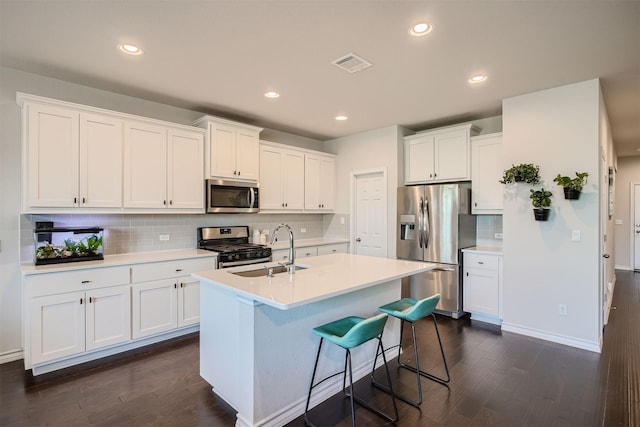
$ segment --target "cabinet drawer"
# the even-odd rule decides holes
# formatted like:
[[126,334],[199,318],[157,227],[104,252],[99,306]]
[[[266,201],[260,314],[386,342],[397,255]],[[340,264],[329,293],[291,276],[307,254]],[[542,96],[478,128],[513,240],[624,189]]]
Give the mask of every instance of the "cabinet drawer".
[[316,256],[318,255],[318,248],[316,247],[304,247],[300,248],[295,248],[295,253],[296,259],[307,257]]
[[499,270],[499,255],[494,255],[474,253],[468,253],[467,251],[464,255],[465,268],[477,268],[493,270]]
[[97,288],[129,284],[130,280],[130,272],[129,267],[115,267],[95,268],[27,276],[24,281],[28,288],[28,296],[32,297],[65,293],[70,292],[91,290]]
[[278,250],[272,251],[272,255],[271,260],[275,262],[288,261],[289,257],[289,250],[283,250]]
[[336,244],[319,246],[318,249],[318,255],[323,255],[337,253],[347,253],[348,251],[348,244],[346,243],[342,243],[340,244]]
[[200,258],[169,261],[140,264],[132,266],[132,283],[136,283],[162,279],[168,279],[183,276],[187,276],[194,272],[201,271],[211,270],[215,268],[215,258],[210,257]]

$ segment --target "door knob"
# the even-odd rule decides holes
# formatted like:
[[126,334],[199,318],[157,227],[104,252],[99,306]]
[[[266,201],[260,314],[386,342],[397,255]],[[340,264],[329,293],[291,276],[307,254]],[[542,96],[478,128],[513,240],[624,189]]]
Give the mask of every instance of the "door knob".
[[608,254],[604,254],[603,257],[604,258],[608,259],[609,257],[610,259],[610,255]]
[[361,238],[356,238],[356,242],[361,242]]

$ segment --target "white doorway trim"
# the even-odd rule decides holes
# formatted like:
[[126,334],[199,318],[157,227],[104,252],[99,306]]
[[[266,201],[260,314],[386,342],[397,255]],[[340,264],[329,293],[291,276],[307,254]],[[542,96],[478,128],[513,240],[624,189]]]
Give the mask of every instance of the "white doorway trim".
[[635,207],[636,204],[635,189],[636,186],[640,186],[640,182],[630,182],[629,195],[630,193],[629,200],[630,200],[629,207],[629,225],[628,232],[630,237],[629,240],[629,255],[630,253],[629,262],[629,271],[636,271],[635,260],[636,256],[635,245],[635,214],[636,216]]
[[389,228],[388,221],[388,176],[386,167],[381,167],[381,168],[353,171],[350,174],[350,242],[351,253],[357,253],[356,246],[356,211],[357,202],[356,199],[356,186],[358,177],[369,175],[382,175],[384,184],[383,198],[384,196],[383,204],[384,208],[383,213],[384,235],[386,236],[386,245],[385,243],[386,256],[388,259],[389,251],[389,243],[388,232]]

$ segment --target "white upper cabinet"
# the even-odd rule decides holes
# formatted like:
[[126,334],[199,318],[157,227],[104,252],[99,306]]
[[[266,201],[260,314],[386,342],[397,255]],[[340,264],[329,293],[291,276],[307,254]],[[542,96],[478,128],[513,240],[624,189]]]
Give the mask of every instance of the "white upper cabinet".
[[470,157],[470,138],[478,133],[480,129],[473,125],[468,124],[422,132],[418,134],[405,137],[405,184],[411,184],[470,180]]
[[204,135],[196,132],[178,129],[170,129],[168,135],[168,153],[167,162],[168,166],[167,187],[167,195],[169,202],[169,208],[178,209],[204,209]]
[[204,131],[200,129],[26,94],[18,94],[17,99],[23,110],[23,212],[75,213],[81,208],[89,213],[137,212],[155,209],[165,212],[169,209],[183,213],[199,213],[204,211]]
[[31,104],[24,104],[27,117],[26,139],[27,143],[27,207],[72,207],[77,206],[78,194],[79,122],[79,112],[54,106]]
[[333,211],[335,207],[335,157],[316,154],[305,154],[305,210],[328,211]]
[[305,174],[305,166],[304,153],[294,150],[287,149],[280,146],[262,143],[260,147],[260,210],[300,211],[304,210],[305,190],[304,184]]
[[123,123],[120,119],[94,114],[80,113],[80,139],[79,186],[80,190],[79,197],[79,202],[82,207],[99,208],[105,207],[118,208],[122,206],[122,164],[123,142]]
[[112,117],[80,112],[62,107],[31,103],[25,103],[27,128],[25,137],[27,149],[25,184],[26,188],[25,210],[34,207],[68,208],[73,207],[104,208],[120,207],[122,203],[121,191],[122,167],[122,121]]
[[503,210],[503,199],[504,185],[498,182],[502,179],[502,133],[497,133],[493,134],[481,135],[471,139],[472,151],[472,214],[501,214]]
[[164,127],[138,122],[127,122],[125,126],[124,151],[124,208],[162,208],[167,206],[166,184],[167,178],[167,131]]
[[203,135],[197,131],[169,128],[141,122],[127,122],[125,126],[124,185],[124,208],[181,209],[195,209],[200,210],[204,208],[203,150]]
[[256,127],[211,116],[204,116],[193,124],[207,129],[207,141],[205,145],[205,176],[208,178],[229,179],[247,181],[257,181],[259,176],[259,135],[263,128]]

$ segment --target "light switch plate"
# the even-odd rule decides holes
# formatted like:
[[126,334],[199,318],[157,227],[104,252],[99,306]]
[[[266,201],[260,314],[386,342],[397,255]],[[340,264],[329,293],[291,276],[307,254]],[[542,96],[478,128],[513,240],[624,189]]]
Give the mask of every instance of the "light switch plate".
[[572,230],[571,239],[576,242],[579,241],[581,241],[581,231],[579,230]]

